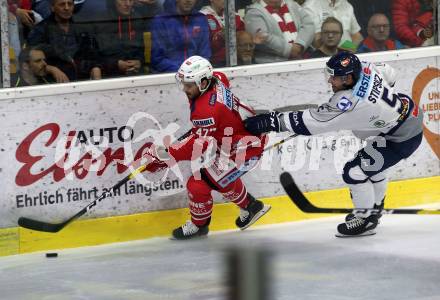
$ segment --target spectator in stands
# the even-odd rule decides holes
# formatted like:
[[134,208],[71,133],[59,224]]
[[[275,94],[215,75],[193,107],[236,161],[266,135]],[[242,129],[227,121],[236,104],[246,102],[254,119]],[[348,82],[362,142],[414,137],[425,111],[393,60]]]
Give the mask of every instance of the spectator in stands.
[[9,12],[16,16],[18,20],[21,25],[21,31],[25,40],[33,26],[37,24],[43,20],[42,16],[33,10],[33,5],[36,0],[7,0]]
[[251,34],[245,31],[238,31],[236,37],[237,43],[236,41],[237,49],[237,59],[238,65],[249,65],[255,63],[254,60],[254,54],[255,44],[253,38]]
[[[43,19],[47,19],[52,13],[52,6],[51,1],[53,0],[32,0],[33,2],[33,7],[34,11],[38,13]],[[74,0],[74,11],[75,13],[81,9],[86,0]],[[89,0],[89,2],[94,2],[96,3],[104,1],[102,0]],[[28,1],[26,0],[20,0],[23,1]]]
[[258,34],[264,34],[265,36],[261,44],[257,43],[255,50],[255,61],[258,63],[265,63],[283,61],[301,58],[303,53],[309,46],[313,40],[314,30],[314,26],[310,14],[297,3],[292,0],[258,0],[248,7],[245,17],[245,22],[246,30],[256,38]]
[[[210,32],[210,42],[212,54],[210,62],[212,63],[214,67],[220,67],[225,66],[226,60],[225,53],[226,55],[225,42],[225,28],[224,10],[225,0],[210,0],[210,5],[205,6],[201,9],[201,13],[207,16],[208,23]],[[239,15],[235,13],[235,22],[236,30],[240,31],[244,30],[244,23]]]
[[47,50],[46,53],[48,63],[59,68],[72,80],[92,78],[93,79],[101,79],[101,70],[96,58],[96,42],[93,36],[88,32],[88,28],[79,25],[74,22],[72,17],[74,5],[73,0],[51,0],[53,14],[45,20],[34,27],[28,38],[28,45],[32,46],[34,45],[43,44]]
[[401,42],[397,40],[390,39],[390,28],[391,26],[388,18],[383,14],[375,14],[372,15],[368,24],[368,35],[363,41],[361,45],[359,46],[358,51],[360,53],[380,51],[395,50],[401,49],[405,48]]
[[395,31],[398,39],[406,45],[412,47],[433,45],[434,28],[432,0],[394,0],[392,7],[392,15]]
[[[367,36],[368,34],[367,30],[369,21],[371,16],[377,13],[381,13],[385,15],[391,21],[391,10],[392,0],[367,0],[369,1],[361,0],[347,0],[352,5],[354,9],[354,13],[359,24],[361,28],[361,32],[362,36]],[[395,38],[393,29],[391,26],[390,36]]]
[[98,42],[100,62],[103,70],[103,77],[134,75],[140,74],[145,72],[144,67],[145,61],[144,50],[143,33],[147,31],[149,26],[133,9],[134,0],[107,0],[107,12],[106,21],[98,23],[96,27],[96,34]]
[[153,19],[152,28],[152,49],[151,62],[154,72],[176,72],[184,60],[191,56],[197,55],[209,60],[211,57],[211,52],[209,36],[209,28],[206,16],[199,12],[195,8],[196,0],[166,0],[164,4],[165,13],[162,14]]
[[55,79],[48,73],[47,68],[46,58],[42,47],[39,46],[24,48],[19,57],[20,70],[19,75],[15,84],[16,87],[30,86],[35,85],[53,83],[55,82]]
[[317,48],[319,48],[321,42],[320,33],[323,21],[330,16],[334,17],[342,23],[344,31],[340,43],[340,48],[354,52],[363,39],[360,29],[361,29],[356,19],[352,5],[346,0],[307,0],[304,5],[304,7],[309,9],[312,13],[312,17],[315,23],[315,36],[313,45]]
[[343,32],[343,27],[341,22],[337,19],[333,17],[327,17],[322,24],[320,38],[321,38],[320,47],[311,52],[309,56],[305,56],[305,58],[317,58],[331,56],[336,55],[339,51],[338,46],[341,40]]

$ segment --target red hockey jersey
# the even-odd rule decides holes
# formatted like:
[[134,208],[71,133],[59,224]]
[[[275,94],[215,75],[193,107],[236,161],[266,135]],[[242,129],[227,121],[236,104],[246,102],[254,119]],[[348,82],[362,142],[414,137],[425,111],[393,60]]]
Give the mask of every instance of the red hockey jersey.
[[[207,141],[214,138],[217,143],[217,150],[226,149],[232,159],[236,152],[241,153],[246,149],[245,159],[255,156],[260,156],[263,150],[265,141],[265,135],[258,137],[254,136],[246,130],[243,124],[243,119],[249,116],[255,115],[253,109],[245,103],[239,100],[228,88],[224,83],[228,84],[226,76],[221,73],[215,73],[214,82],[209,89],[197,99],[193,101],[189,101],[190,111],[190,119],[192,123],[192,134],[182,142],[174,144],[169,148],[169,153],[177,161],[196,159],[193,153],[195,147],[200,147],[194,144],[201,141],[204,143],[203,152],[207,147]],[[223,145],[223,142],[230,143],[232,146]]]

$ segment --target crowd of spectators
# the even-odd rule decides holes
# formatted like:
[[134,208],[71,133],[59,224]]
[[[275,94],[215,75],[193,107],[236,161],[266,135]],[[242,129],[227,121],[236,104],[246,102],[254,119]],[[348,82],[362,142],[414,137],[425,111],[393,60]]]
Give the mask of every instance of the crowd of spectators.
[[[225,0],[7,0],[10,16],[9,23],[11,58],[18,58],[18,62],[10,64],[16,86],[169,72],[175,72],[183,61],[190,56],[199,55],[208,59],[217,67],[226,66],[225,15]],[[347,50],[358,53],[393,50],[414,47],[434,45],[435,28],[433,0],[248,0],[235,0],[236,11],[235,20],[237,61],[239,65],[276,62],[330,56],[341,50]]]

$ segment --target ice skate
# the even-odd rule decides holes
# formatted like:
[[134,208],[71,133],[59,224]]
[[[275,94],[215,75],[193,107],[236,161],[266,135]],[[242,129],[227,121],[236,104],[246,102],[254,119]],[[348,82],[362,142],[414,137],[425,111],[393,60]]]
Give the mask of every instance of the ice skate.
[[252,196],[248,194],[250,201],[246,208],[240,208],[240,214],[236,221],[236,225],[242,230],[244,230],[250,226],[270,210],[271,206],[269,205],[265,205],[263,202],[256,199]]
[[349,220],[344,223],[339,224],[337,228],[338,233],[336,233],[336,237],[355,237],[373,235],[377,232],[374,231],[378,223],[378,219],[376,215],[371,215],[366,218],[355,216]]
[[209,229],[209,221],[203,226],[198,226],[194,224],[191,220],[189,220],[183,225],[173,230],[171,239],[176,240],[185,240],[195,238],[205,237],[208,235]]

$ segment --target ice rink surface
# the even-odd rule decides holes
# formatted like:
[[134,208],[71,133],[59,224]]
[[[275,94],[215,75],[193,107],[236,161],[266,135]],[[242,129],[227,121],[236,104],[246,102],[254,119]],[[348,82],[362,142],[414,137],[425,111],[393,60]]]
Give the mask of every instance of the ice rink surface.
[[339,239],[334,236],[336,226],[344,216],[251,228],[243,232],[231,231],[210,234],[208,238],[190,241],[172,241],[166,238],[158,238],[142,241],[58,251],[58,258],[46,258],[43,252],[0,258],[0,299],[41,300],[86,299],[136,300],[155,299],[226,299],[225,270],[225,253],[228,248],[239,245],[254,248],[260,247],[270,250],[269,260],[271,267],[271,299],[328,300],[338,299],[399,300],[407,299],[428,300],[440,299],[440,215],[383,216],[375,236]]

